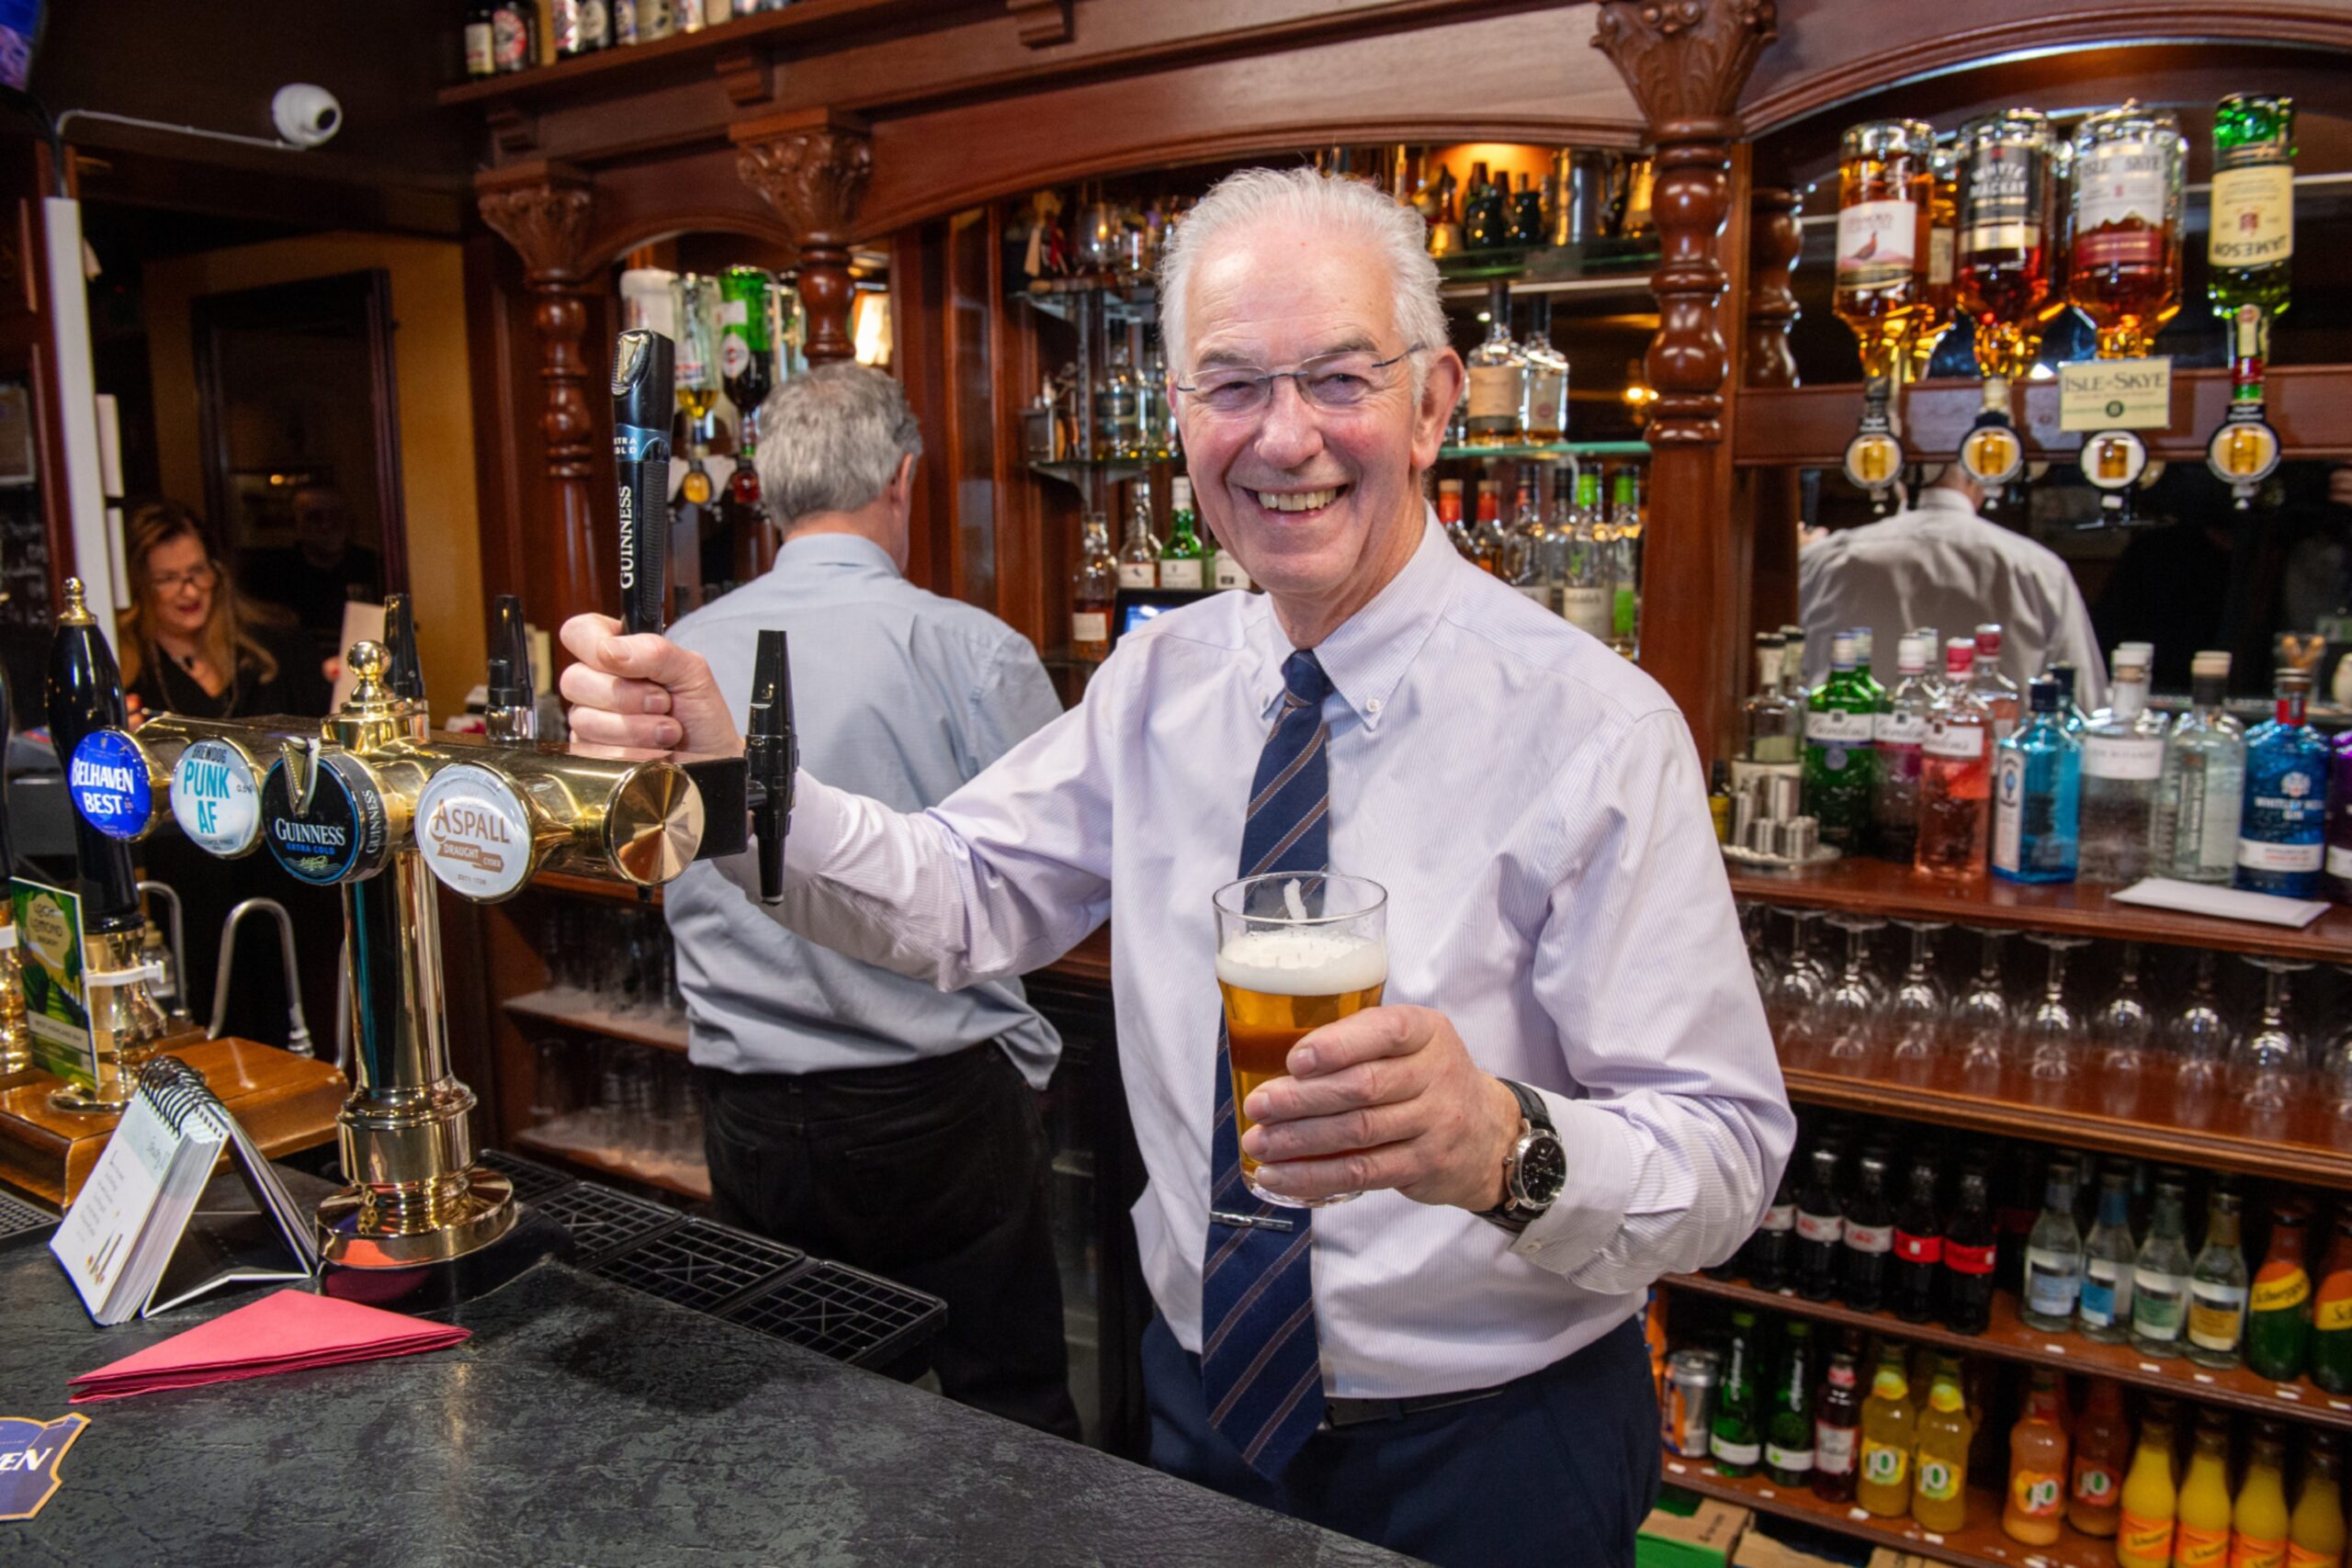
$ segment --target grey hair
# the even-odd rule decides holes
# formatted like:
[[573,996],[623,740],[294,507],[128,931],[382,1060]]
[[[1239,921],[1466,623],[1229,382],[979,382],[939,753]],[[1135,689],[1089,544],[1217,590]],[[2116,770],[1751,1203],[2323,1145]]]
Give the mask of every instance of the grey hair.
[[788,532],[802,519],[815,513],[857,511],[880,496],[907,456],[921,456],[922,434],[899,383],[884,372],[848,361],[820,367],[783,382],[761,406],[754,461],[764,509],[781,531]]
[[[1223,178],[1178,222],[1164,249],[1159,269],[1159,310],[1163,342],[1176,375],[1191,376],[1186,315],[1189,281],[1199,260],[1234,231],[1260,222],[1283,222],[1313,228],[1336,239],[1363,243],[1385,257],[1392,280],[1392,311],[1406,345],[1442,348],[1451,341],[1438,291],[1440,274],[1427,249],[1426,226],[1419,214],[1374,186],[1303,167],[1286,170],[1258,168],[1240,171]],[[1416,398],[1424,379],[1424,360],[1417,355],[1409,362]]]

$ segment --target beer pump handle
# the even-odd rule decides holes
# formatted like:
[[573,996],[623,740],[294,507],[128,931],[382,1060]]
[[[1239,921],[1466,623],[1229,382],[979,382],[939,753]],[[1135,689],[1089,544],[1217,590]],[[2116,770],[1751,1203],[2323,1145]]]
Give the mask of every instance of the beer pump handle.
[[625,633],[660,632],[664,626],[670,434],[674,407],[674,345],[670,338],[647,329],[623,330],[616,342],[612,381],[615,421],[614,446],[617,489],[619,575],[622,592]]
[[395,698],[405,700],[421,710],[424,702],[425,692],[410,597],[407,593],[392,593],[386,597],[384,646],[388,656],[386,684]]
[[535,687],[527,636],[519,597],[503,593],[494,599],[485,706],[486,725],[493,740],[526,741],[536,736]]
[[797,735],[793,721],[786,633],[768,628],[759,633],[745,748],[751,790],[752,826],[757,845],[761,902],[772,906],[781,902],[784,852],[797,766]]
[[[112,650],[87,606],[80,580],[69,578],[51,649],[46,694],[47,715],[53,746],[70,781],[76,750],[93,730],[126,728],[126,708],[119,669]],[[80,873],[85,931],[105,932],[137,929],[144,922],[130,846],[100,831],[78,810],[73,813]]]

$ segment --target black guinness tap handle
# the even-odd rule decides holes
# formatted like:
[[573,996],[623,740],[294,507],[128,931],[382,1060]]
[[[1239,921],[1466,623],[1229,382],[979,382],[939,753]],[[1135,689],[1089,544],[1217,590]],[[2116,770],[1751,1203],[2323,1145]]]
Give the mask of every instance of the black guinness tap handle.
[[623,330],[616,342],[612,381],[615,418],[614,447],[618,501],[618,558],[625,633],[659,632],[663,628],[669,515],[667,499],[671,428],[674,409],[674,345],[670,338],[646,329]]
[[[46,704],[52,745],[70,779],[75,750],[92,730],[126,728],[126,710],[119,669],[110,647],[86,606],[79,579],[69,579],[49,667]],[[137,930],[144,923],[130,846],[96,829],[78,810],[72,813],[81,871],[84,928],[88,932]]]
[[[486,703],[491,706],[530,706],[535,699],[535,685],[526,629],[519,596],[503,593],[494,599],[491,652],[492,677]],[[499,672],[503,661],[505,679],[502,682]]]
[[770,906],[782,899],[783,859],[797,764],[797,736],[793,721],[786,633],[770,629],[759,632],[745,751],[752,793],[752,825],[757,846],[761,902]]

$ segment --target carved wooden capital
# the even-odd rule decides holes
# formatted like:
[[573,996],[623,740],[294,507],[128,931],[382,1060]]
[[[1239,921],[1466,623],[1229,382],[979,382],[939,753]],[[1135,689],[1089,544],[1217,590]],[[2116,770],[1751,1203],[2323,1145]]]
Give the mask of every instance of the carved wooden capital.
[[1749,258],[1744,383],[1751,387],[1793,388],[1799,385],[1799,372],[1789,343],[1789,332],[1802,312],[1792,287],[1791,275],[1802,250],[1799,193],[1784,187],[1760,186],[1750,192]]
[[585,246],[593,203],[586,175],[551,164],[490,175],[478,184],[480,209],[486,223],[518,251],[534,285],[576,282],[585,266]]
[[820,110],[737,126],[731,133],[738,145],[738,174],[782,219],[798,246],[815,241],[846,241],[872,172],[871,141],[863,121]]
[[714,71],[731,104],[741,109],[770,102],[775,93],[775,72],[772,61],[765,51],[754,47],[722,52],[714,62]]
[[1071,0],[1005,0],[1006,7],[1015,18],[1021,41],[1031,48],[1041,48],[1070,41],[1074,35]]
[[1602,0],[1593,41],[1615,63],[1652,125],[1665,120],[1731,117],[1761,49],[1777,36],[1776,0]]

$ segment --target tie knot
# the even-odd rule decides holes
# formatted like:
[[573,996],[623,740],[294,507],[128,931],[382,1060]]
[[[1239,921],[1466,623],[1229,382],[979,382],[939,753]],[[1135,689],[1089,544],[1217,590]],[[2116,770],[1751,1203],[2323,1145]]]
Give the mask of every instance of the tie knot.
[[1285,686],[1292,702],[1301,706],[1318,707],[1334,688],[1312,649],[1297,649],[1287,658],[1282,669]]

